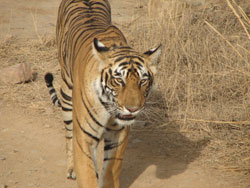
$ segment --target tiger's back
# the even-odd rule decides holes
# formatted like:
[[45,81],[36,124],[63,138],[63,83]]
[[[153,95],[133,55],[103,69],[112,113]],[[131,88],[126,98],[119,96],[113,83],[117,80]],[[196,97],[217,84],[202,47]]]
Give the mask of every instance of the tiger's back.
[[[78,187],[95,188],[99,187],[106,188],[119,188],[119,177],[122,160],[127,141],[129,130],[129,125],[133,124],[136,117],[142,110],[146,99],[152,86],[154,78],[154,65],[158,62],[158,58],[161,50],[160,46],[152,49],[144,53],[139,53],[129,47],[125,38],[121,31],[111,23],[111,15],[110,6],[107,0],[63,0],[59,8],[57,27],[57,31],[58,55],[61,68],[62,85],[60,91],[60,103],[62,107],[64,123],[66,130],[66,147],[68,163],[68,172],[67,177],[74,179],[76,172]],[[98,174],[97,157],[97,147],[101,140],[104,140],[104,160],[101,174]],[[52,81],[53,79],[45,79],[51,94],[53,89]],[[53,99],[54,105],[56,100],[54,93]]]
[[[109,38],[113,39],[117,38],[117,41],[121,41],[125,44],[127,43],[125,38],[118,28],[112,25],[111,24],[111,13],[110,6],[107,0],[98,0],[92,1],[90,0],[86,1],[80,0],[76,1],[68,0],[63,0],[59,8],[56,33],[59,52],[59,60],[61,65],[68,74],[69,75],[74,75],[72,73],[76,57],[79,54],[84,56],[90,53],[92,46],[93,39],[99,37],[97,38],[101,40],[106,42],[107,47],[114,44],[112,41],[111,44]],[[85,64],[86,67],[86,61]]]

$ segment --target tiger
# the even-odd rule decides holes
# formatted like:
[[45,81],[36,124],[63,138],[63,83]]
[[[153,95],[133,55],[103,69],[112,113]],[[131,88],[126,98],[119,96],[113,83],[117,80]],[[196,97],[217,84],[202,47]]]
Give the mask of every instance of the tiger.
[[[159,62],[162,47],[161,43],[158,47],[149,50],[144,53],[139,53],[129,46],[125,37],[121,31],[111,23],[111,8],[108,0],[62,0],[59,8],[56,29],[56,42],[58,46],[58,57],[61,69],[61,74],[62,82],[58,97],[53,84],[53,76],[50,72],[45,75],[45,81],[48,88],[53,104],[62,108],[63,119],[66,131],[67,178],[76,180],[79,188],[119,188],[119,179],[121,167],[131,125],[134,124],[136,118],[144,108],[144,105],[153,85],[156,71],[156,66]],[[100,158],[97,154],[98,145],[102,140],[103,144],[103,163],[100,171],[97,162]]]

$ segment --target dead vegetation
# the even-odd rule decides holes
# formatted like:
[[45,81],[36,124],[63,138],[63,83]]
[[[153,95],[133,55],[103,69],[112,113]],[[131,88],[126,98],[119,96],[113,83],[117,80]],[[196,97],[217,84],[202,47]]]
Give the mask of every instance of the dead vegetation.
[[[250,171],[250,92],[249,88],[250,84],[250,40],[249,36],[250,28],[250,2],[246,1],[227,1],[210,1],[201,6],[195,6],[185,3],[179,3],[175,1],[168,2],[168,7],[164,11],[164,19],[151,22],[147,19],[142,19],[130,29],[135,33],[132,41],[138,42],[133,45],[142,49],[146,49],[156,41],[161,42],[164,46],[163,56],[159,65],[158,72],[158,87],[165,102],[166,113],[168,117],[168,122],[175,122],[180,126],[180,130],[186,132],[201,132],[212,140],[203,153],[212,166],[225,170],[240,171],[249,175]],[[153,117],[158,121],[163,115],[156,110],[157,107],[151,107],[150,113],[157,112]],[[167,122],[165,123],[166,130],[168,128]]]
[[[164,47],[162,58],[158,68],[157,82],[158,87],[157,92],[153,92],[152,98],[149,102],[143,118],[153,126],[148,126],[150,130],[169,131],[172,126],[177,126],[179,131],[191,139],[203,137],[209,138],[210,142],[201,154],[202,160],[209,166],[227,171],[237,171],[249,177],[250,171],[250,63],[250,40],[249,36],[250,30],[250,2],[246,0],[207,1],[201,5],[191,5],[187,3],[178,3],[178,1],[169,1],[168,6],[164,11],[163,21],[152,20],[146,16],[147,8],[138,7],[138,11],[132,19],[132,23],[128,25],[118,24],[124,32],[132,46],[142,52],[153,46],[162,43]],[[60,83],[59,73],[60,69],[57,60],[57,51],[54,38],[46,36],[36,41],[28,41],[17,43],[15,38],[11,37],[0,44],[0,52],[1,68],[16,63],[28,62],[32,64],[34,71],[38,73],[37,79],[29,84],[13,85],[6,85],[0,84],[0,100],[10,101],[27,109],[31,109],[45,115],[55,117],[50,112],[51,106],[46,88],[43,82],[43,76],[48,70],[56,75],[56,88]]]

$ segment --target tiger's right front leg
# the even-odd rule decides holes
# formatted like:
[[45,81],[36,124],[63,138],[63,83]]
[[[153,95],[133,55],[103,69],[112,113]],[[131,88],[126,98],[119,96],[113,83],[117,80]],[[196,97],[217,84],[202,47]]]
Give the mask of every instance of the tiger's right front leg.
[[99,142],[97,140],[93,139],[87,134],[83,130],[80,126],[84,126],[77,121],[74,121],[74,129],[73,146],[74,166],[74,170],[76,174],[77,180],[78,188],[97,188],[99,187],[98,182],[98,176],[96,160],[96,154],[97,146]]
[[74,173],[73,154],[73,140],[72,142],[73,136],[73,130],[72,111],[73,106],[72,103],[72,89],[68,87],[69,84],[65,82],[63,82],[60,90],[61,101],[62,111],[65,129],[66,131],[66,143],[67,163],[67,178],[70,179],[76,179],[75,172]]

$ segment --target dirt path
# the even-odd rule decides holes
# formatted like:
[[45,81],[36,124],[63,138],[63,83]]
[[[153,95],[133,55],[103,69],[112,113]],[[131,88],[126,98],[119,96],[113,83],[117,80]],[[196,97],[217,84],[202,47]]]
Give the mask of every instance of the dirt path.
[[0,184],[4,184],[10,187],[25,188],[29,187],[33,188],[40,187],[76,187],[75,182],[69,181],[65,178],[65,168],[66,162],[64,138],[62,129],[55,130],[48,125],[44,125],[42,118],[37,118],[24,113],[22,109],[17,109],[13,106],[3,106],[5,107],[0,109],[0,177]]
[[56,20],[57,10],[60,1],[58,0],[51,1],[49,0],[38,1],[34,0],[1,0],[0,5],[0,38],[4,38],[12,36],[18,36],[19,39],[28,39],[26,38],[38,39],[46,34],[53,34],[55,26]]
[[[27,188],[27,187],[36,188],[40,187],[43,188],[51,187],[70,188],[76,187],[75,181],[65,179],[66,169],[66,162],[64,132],[59,122],[51,122],[51,124],[45,124],[42,117],[37,114],[30,114],[23,110],[12,105],[2,104],[0,110],[0,184],[8,185],[8,187]],[[171,157],[167,152],[171,146],[166,146],[163,144],[168,144],[166,134],[164,139],[159,140],[159,134],[134,131],[131,135],[124,162],[121,177],[121,188],[162,188],[166,187],[175,188],[213,188],[234,187],[224,180],[217,177],[217,171],[212,172],[192,161],[199,155],[199,150],[193,151],[185,156],[186,160]],[[180,139],[185,139],[188,144],[195,148],[200,143],[194,143],[183,137],[176,135]],[[180,149],[176,148],[177,153],[184,155]]]

